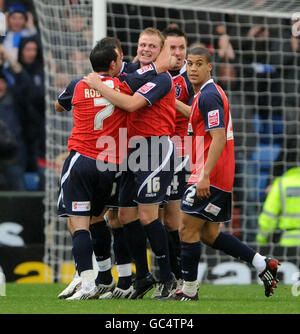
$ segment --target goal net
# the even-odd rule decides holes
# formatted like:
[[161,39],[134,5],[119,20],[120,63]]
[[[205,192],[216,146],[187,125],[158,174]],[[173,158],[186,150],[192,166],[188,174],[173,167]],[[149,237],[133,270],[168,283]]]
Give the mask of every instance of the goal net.
[[[121,41],[126,60],[131,61],[136,54],[138,35],[145,27],[152,26],[162,30],[170,24],[177,24],[187,34],[189,44],[201,43],[210,50],[213,56],[213,78],[225,89],[230,102],[235,136],[236,174],[234,189],[233,219],[230,225],[222,227],[265,255],[276,255],[283,264],[280,269],[285,283],[290,283],[291,273],[299,270],[300,247],[283,248],[272,242],[265,246],[259,246],[255,239],[258,227],[258,219],[266,194],[266,189],[273,179],[300,162],[300,148],[299,77],[300,73],[299,60],[300,45],[293,35],[297,36],[297,27],[293,27],[292,16],[300,15],[300,1],[240,0],[152,0],[151,4],[145,0],[107,0],[107,36],[117,36]],[[53,102],[69,81],[90,71],[88,55],[93,43],[92,28],[93,0],[58,0],[54,1],[34,0],[44,49],[47,96],[47,122],[46,157],[49,165],[46,170],[45,227],[46,240],[45,251],[45,262],[50,266],[54,281],[68,280],[68,263],[72,263],[71,240],[65,222],[57,218],[56,206],[59,177],[59,161],[64,153],[72,125],[72,113],[54,113]],[[254,269],[219,252],[203,246],[199,274],[202,282],[246,284],[256,280],[256,273]],[[153,260],[153,272],[157,268]]]

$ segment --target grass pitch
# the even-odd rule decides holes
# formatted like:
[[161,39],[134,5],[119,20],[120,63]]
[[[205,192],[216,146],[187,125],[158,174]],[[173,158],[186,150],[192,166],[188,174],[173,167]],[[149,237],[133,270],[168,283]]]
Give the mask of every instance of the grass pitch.
[[148,314],[220,314],[300,314],[300,297],[293,296],[291,292],[291,286],[279,284],[274,295],[268,298],[264,296],[264,290],[263,286],[257,284],[247,285],[216,285],[204,284],[200,286],[199,293],[199,301],[186,302],[150,300],[152,290],[141,300],[90,300],[74,301],[58,300],[57,295],[67,286],[64,284],[26,284],[6,283],[6,296],[0,296],[0,314]]

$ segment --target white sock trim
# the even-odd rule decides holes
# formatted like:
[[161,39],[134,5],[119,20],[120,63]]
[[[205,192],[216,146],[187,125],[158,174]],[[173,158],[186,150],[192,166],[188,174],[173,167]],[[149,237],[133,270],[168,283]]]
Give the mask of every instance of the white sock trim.
[[265,259],[266,257],[261,255],[258,253],[256,253],[252,261],[252,265],[256,268],[259,273],[260,273],[265,269],[266,265]]
[[85,270],[81,272],[80,276],[82,280],[82,284],[86,284],[93,283],[95,284],[94,272],[93,269],[88,269],[90,270]]
[[117,265],[118,276],[121,277],[131,276],[132,274],[132,270],[131,263],[127,263],[129,264],[125,264]]
[[97,278],[99,269],[95,254],[94,253],[93,251],[92,259],[93,265],[94,279],[96,279]]
[[182,289],[183,293],[191,297],[195,296],[198,290],[199,284],[198,280],[194,280],[196,281],[184,281],[183,283],[183,287]]
[[112,265],[111,262],[111,258],[109,258],[107,259],[102,261],[98,261],[98,267],[100,272],[103,272],[111,269]]

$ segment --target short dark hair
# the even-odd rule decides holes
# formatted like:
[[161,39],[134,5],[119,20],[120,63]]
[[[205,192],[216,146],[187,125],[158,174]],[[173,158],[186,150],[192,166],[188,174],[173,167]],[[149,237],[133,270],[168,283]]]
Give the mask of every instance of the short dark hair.
[[189,55],[205,55],[206,60],[208,63],[212,63],[212,58],[210,53],[206,48],[200,47],[195,47],[190,49],[189,49],[187,53],[187,57]]
[[167,36],[184,37],[187,42],[187,37],[185,33],[183,31],[178,28],[171,27],[167,27],[167,28],[162,31],[164,32],[162,32],[165,38],[169,37]]
[[117,54],[115,50],[115,47],[111,46],[102,47],[98,42],[95,47],[92,50],[89,57],[92,67],[95,72],[104,72],[108,71],[111,63],[111,61],[116,61],[117,59]]
[[121,52],[119,53],[123,53],[123,52],[120,40],[118,38],[114,37],[105,37],[96,43],[99,43],[99,46],[102,48],[109,46],[111,46],[118,49]]

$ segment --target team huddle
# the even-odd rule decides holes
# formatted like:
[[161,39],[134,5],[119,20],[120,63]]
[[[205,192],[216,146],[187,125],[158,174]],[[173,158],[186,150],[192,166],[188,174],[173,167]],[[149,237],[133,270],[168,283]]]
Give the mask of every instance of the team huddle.
[[[54,108],[61,112],[73,110],[74,125],[68,143],[69,155],[65,161],[61,175],[58,202],[58,215],[66,218],[72,240],[76,274],[72,282],[59,296],[68,300],[120,298],[139,299],[156,286],[151,298],[161,300],[197,300],[199,285],[197,278],[202,243],[248,263],[256,268],[265,288],[265,296],[271,296],[278,284],[277,271],[279,263],[276,259],[263,256],[230,234],[220,231],[220,224],[231,221],[232,195],[235,167],[233,129],[228,99],[220,86],[211,78],[212,58],[208,50],[200,46],[191,47],[187,52],[187,39],[185,34],[177,28],[169,28],[162,32],[154,28],[146,28],[139,36],[136,59],[131,63],[123,63],[123,54],[119,39],[107,37],[98,42],[90,53],[90,61],[94,72],[81,79],[73,80],[59,96]],[[147,242],[153,252],[159,268],[159,278],[154,278],[150,271],[147,256]],[[118,282],[113,279],[112,272],[111,243],[113,239],[113,258],[118,270]],[[135,277],[133,281],[132,262],[136,268]]]

